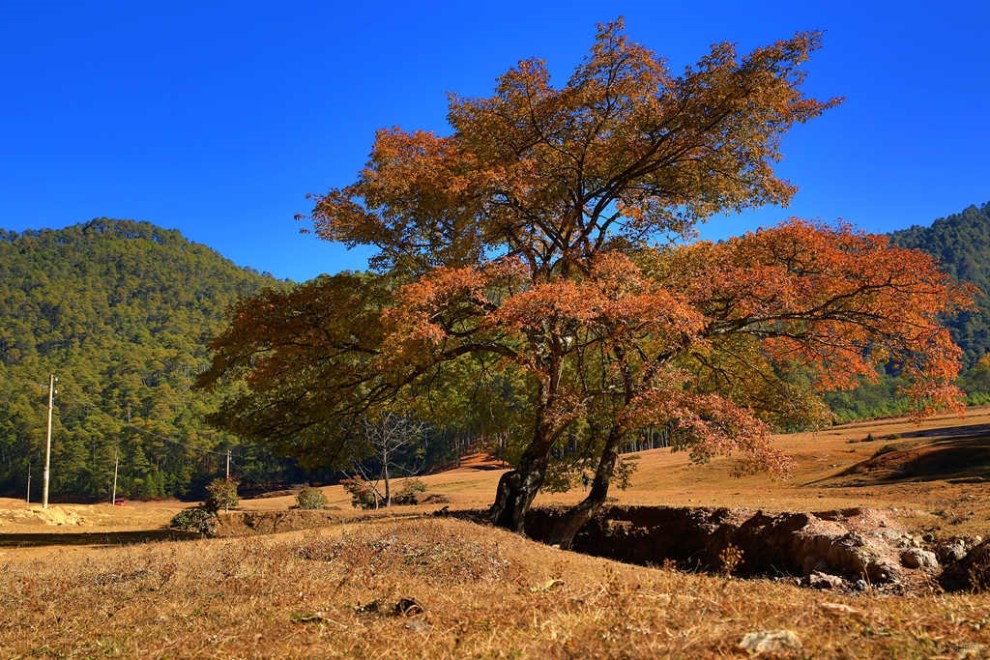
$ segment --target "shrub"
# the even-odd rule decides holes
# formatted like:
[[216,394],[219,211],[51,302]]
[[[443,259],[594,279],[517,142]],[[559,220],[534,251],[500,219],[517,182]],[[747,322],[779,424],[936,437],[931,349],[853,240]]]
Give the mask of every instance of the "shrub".
[[176,530],[197,532],[205,536],[210,537],[214,536],[218,519],[215,511],[208,510],[206,507],[202,506],[181,511],[172,518],[169,527]]
[[222,509],[227,510],[232,507],[236,507],[239,501],[237,491],[238,482],[221,478],[217,478],[210,483],[206,488],[208,496],[203,506],[208,510],[216,512]]
[[341,484],[350,495],[352,499],[351,503],[354,508],[371,509],[377,508],[378,504],[378,498],[371,484],[356,476],[355,477],[342,480]]
[[300,509],[313,510],[324,509],[326,506],[326,497],[323,491],[318,488],[304,488],[296,495],[297,507]]
[[397,505],[415,505],[419,503],[419,494],[427,491],[427,486],[422,480],[414,478],[404,479],[402,488],[396,495],[392,497],[392,504]]

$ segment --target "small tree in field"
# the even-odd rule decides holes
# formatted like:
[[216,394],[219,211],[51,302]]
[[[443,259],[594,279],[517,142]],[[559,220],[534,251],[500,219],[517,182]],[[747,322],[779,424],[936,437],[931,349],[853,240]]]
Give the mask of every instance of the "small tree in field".
[[364,420],[364,439],[370,454],[370,463],[354,460],[352,468],[363,477],[363,482],[370,487],[378,501],[386,508],[393,504],[392,489],[392,480],[401,451],[422,444],[426,427],[423,423],[388,411],[375,421]]
[[239,501],[237,490],[238,482],[229,479],[217,478],[206,486],[207,494],[207,498],[203,506],[209,511],[217,512],[221,509],[227,511],[231,508],[237,506]]
[[296,495],[297,507],[304,510],[318,510],[326,508],[326,497],[324,491],[318,488],[304,488]]

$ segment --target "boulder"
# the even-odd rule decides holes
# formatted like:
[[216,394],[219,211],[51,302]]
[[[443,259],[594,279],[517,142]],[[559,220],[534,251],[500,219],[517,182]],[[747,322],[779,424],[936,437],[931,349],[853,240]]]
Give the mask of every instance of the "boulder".
[[933,570],[938,568],[939,564],[936,554],[933,552],[913,547],[902,552],[900,556],[901,565],[910,569],[920,569]]
[[842,577],[816,571],[806,577],[803,584],[812,588],[824,590],[841,590],[847,588],[847,582]]

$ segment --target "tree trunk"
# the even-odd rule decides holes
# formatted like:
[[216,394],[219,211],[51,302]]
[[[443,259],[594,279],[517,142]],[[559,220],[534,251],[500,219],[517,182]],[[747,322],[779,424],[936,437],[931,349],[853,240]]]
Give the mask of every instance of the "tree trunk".
[[384,496],[384,507],[389,508],[392,502],[391,503],[390,481],[389,476],[387,458],[383,468],[384,486],[385,491]]
[[552,409],[559,386],[562,366],[561,354],[554,353],[547,357],[547,377],[540,384],[533,439],[523,454],[516,469],[506,473],[501,477],[497,489],[495,501],[488,512],[494,525],[525,535],[525,516],[544,482],[551,448],[561,429],[554,430],[548,420],[548,412]]
[[598,511],[605,502],[619,455],[619,442],[623,434],[614,427],[608,437],[589,492],[585,499],[567,511],[561,519],[551,528],[547,541],[551,545],[556,545],[563,549],[570,549],[577,533]]
[[542,440],[532,444],[528,447],[516,469],[506,473],[501,477],[497,489],[495,502],[489,510],[489,514],[494,525],[525,535],[525,516],[544,481],[551,443]]

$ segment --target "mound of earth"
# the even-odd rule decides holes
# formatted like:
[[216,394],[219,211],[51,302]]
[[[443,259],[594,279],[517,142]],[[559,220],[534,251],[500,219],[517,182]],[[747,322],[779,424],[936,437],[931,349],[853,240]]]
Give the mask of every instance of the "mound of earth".
[[52,506],[44,510],[40,505],[36,507],[17,509],[0,509],[0,526],[8,524],[33,525],[51,525],[55,526],[72,525],[80,525],[84,524],[84,519],[76,514],[58,506]]
[[213,536],[221,537],[239,537],[292,531],[315,528],[342,523],[345,519],[333,511],[323,510],[289,510],[285,511],[240,511],[220,512]]

